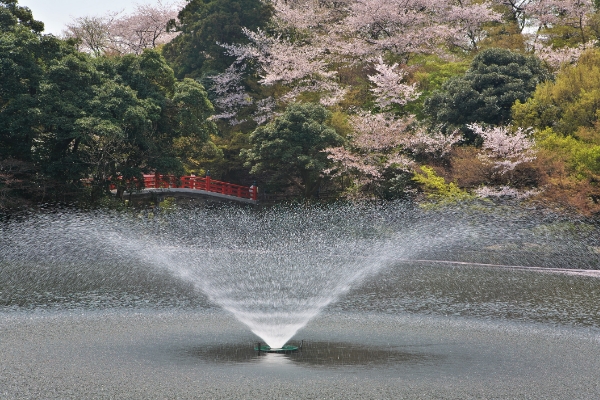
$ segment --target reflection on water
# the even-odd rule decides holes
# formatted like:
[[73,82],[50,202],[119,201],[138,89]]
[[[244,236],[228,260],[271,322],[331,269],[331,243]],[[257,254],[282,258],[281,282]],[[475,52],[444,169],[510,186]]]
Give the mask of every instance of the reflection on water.
[[[403,364],[408,365],[438,363],[445,357],[431,353],[417,351],[415,347],[411,347],[410,351],[403,347],[385,346],[379,347],[343,342],[304,341],[302,349],[296,352],[284,354],[257,352],[252,344],[232,344],[189,349],[184,352],[186,357],[196,358],[205,362],[223,364],[250,363],[258,363],[262,366],[273,366],[296,365],[311,367],[334,367],[355,366],[364,367],[397,364]],[[301,343],[290,343],[299,346]]]
[[[327,305],[326,311],[360,312],[374,314],[408,313],[544,323],[600,328],[600,226],[597,222],[573,220],[517,208],[460,208],[425,212],[400,204],[283,208],[256,211],[231,209],[185,209],[152,219],[105,212],[74,212],[42,213],[20,219],[0,221],[0,313],[118,310],[208,310],[222,305],[250,327],[257,325],[277,331],[291,320],[300,319],[302,324],[291,324],[293,332]],[[530,269],[493,268],[484,264],[523,266]],[[266,329],[250,329],[259,335]],[[551,268],[563,268],[561,275]]]
[[536,271],[481,267],[474,265],[448,265],[417,263],[398,263],[385,270],[376,277],[350,292],[345,298],[330,308],[350,312],[359,310],[363,312],[392,314],[409,312],[418,314],[471,317],[529,322],[539,322],[560,325],[600,328],[600,279],[595,277],[554,274]]
[[[392,314],[403,313],[450,316],[530,322],[538,322],[559,325],[600,328],[600,279],[595,277],[565,275],[526,270],[515,270],[464,265],[450,265],[402,262],[391,265],[380,273],[352,290],[338,302],[329,306],[329,311],[359,312]],[[82,287],[53,287],[40,285],[38,290],[19,290],[11,279],[11,270],[0,268],[0,313],[9,313],[17,311],[42,311],[124,309],[185,310],[214,309],[214,305],[201,293],[172,277],[148,274],[153,280],[147,287],[143,287],[144,281],[129,279],[118,286],[116,273],[111,286],[105,290],[79,291]]]

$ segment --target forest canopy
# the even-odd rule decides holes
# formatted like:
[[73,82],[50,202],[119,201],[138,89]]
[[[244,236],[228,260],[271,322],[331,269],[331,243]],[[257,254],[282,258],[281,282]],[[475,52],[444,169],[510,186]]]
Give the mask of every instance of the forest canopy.
[[130,14],[108,12],[103,16],[75,18],[60,37],[43,34],[43,23],[34,19],[34,12],[12,0],[0,0],[0,207],[31,201],[82,199],[93,202],[108,195],[108,185],[119,185],[119,193],[143,173],[202,174],[209,170],[215,178],[246,185],[256,180],[263,193],[284,198],[403,198],[458,201],[463,199],[522,200],[588,213],[600,212],[600,152],[598,87],[600,18],[597,3],[591,0],[389,0],[320,0],[195,0],[139,6]]

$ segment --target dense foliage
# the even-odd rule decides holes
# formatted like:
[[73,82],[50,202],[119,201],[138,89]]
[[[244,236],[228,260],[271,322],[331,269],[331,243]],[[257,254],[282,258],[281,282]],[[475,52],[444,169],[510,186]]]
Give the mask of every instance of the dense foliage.
[[199,77],[205,74],[222,72],[231,64],[232,58],[227,56],[220,45],[221,43],[243,42],[247,40],[241,28],[254,30],[265,26],[272,14],[272,8],[259,0],[190,0],[179,13],[176,20],[171,21],[171,27],[181,33],[163,49],[166,58],[175,65],[175,70],[178,77],[190,76]]
[[552,176],[559,184],[552,189],[579,209],[586,204],[586,196],[596,202],[600,201],[600,56],[600,52],[595,51],[586,53],[580,58],[578,64],[566,67],[558,73],[554,82],[548,82],[539,86],[531,98],[523,103],[517,102],[512,109],[515,122],[522,125],[535,127],[535,137],[540,148],[549,159],[562,165]]
[[8,198],[41,200],[50,196],[101,197],[110,183],[120,185],[143,172],[210,173],[216,178],[247,185],[256,180],[262,192],[304,197],[412,198],[451,201],[479,198],[528,200],[587,213],[600,212],[600,129],[600,52],[596,49],[600,31],[598,3],[591,0],[343,0],[187,0],[178,11],[168,3],[139,7],[131,14],[108,13],[103,17],[80,17],[67,26],[65,40],[42,34],[44,26],[14,0],[0,0],[0,194],[4,205]]
[[492,48],[484,50],[475,56],[468,71],[464,75],[453,77],[444,84],[441,90],[434,93],[425,103],[425,114],[430,115],[435,122],[449,124],[455,126],[463,126],[470,123],[479,122],[497,125],[509,123],[510,119],[511,108],[515,101],[525,101],[536,88],[538,84],[550,79],[550,75],[539,59],[503,49]]
[[325,123],[330,115],[324,107],[316,104],[291,104],[281,116],[277,117],[273,122],[258,128],[250,135],[251,148],[245,151],[246,156],[252,173],[269,173],[271,184],[280,185],[295,185],[300,188],[305,197],[310,197],[318,191],[322,180],[322,173],[331,163],[323,150],[332,146],[340,146],[344,139]]
[[206,142],[213,126],[207,119],[213,110],[202,85],[192,80],[176,81],[172,70],[157,51],[147,50],[138,56],[130,55],[112,58],[102,57],[93,58],[77,51],[71,42],[39,34],[39,25],[12,3],[6,3],[0,9],[5,17],[0,40],[0,80],[2,84],[0,94],[0,154],[3,196],[19,195],[43,200],[76,198],[80,192],[88,192],[92,201],[102,196],[111,183],[117,185],[121,194],[125,183],[139,177],[142,172],[157,171],[176,173],[183,171],[182,157],[176,157],[172,141],[180,137],[194,137]]

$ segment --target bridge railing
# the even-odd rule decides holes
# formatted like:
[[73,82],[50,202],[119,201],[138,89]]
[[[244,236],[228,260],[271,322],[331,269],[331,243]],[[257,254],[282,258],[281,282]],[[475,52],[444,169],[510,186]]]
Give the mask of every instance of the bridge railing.
[[184,188],[202,190],[226,195],[255,200],[258,198],[258,192],[256,186],[244,186],[216,180],[210,178],[210,176],[203,177],[193,176],[185,176],[177,177],[173,175],[150,174],[143,175],[145,188]]

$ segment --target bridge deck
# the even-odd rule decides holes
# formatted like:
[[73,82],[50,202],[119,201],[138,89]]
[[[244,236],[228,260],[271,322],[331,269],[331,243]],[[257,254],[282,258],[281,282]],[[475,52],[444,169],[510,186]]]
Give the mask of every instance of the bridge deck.
[[[183,176],[179,177],[172,175],[149,174],[143,176],[143,185],[136,180],[132,181],[138,186],[138,190],[123,193],[124,195],[131,196],[145,195],[153,193],[162,193],[176,196],[209,197],[246,203],[249,204],[258,204],[258,188],[255,186],[244,186],[212,179],[210,176],[203,177],[191,176]],[[111,188],[113,193],[116,193],[116,187],[114,184]]]
[[[249,198],[245,198],[209,191],[199,189],[181,188],[147,188],[132,192],[124,192],[124,197],[133,196],[141,196],[153,194],[163,194],[167,196],[207,197],[223,200],[234,201],[254,205],[258,204],[258,200],[254,200]],[[112,194],[116,194],[116,190],[112,190]]]

